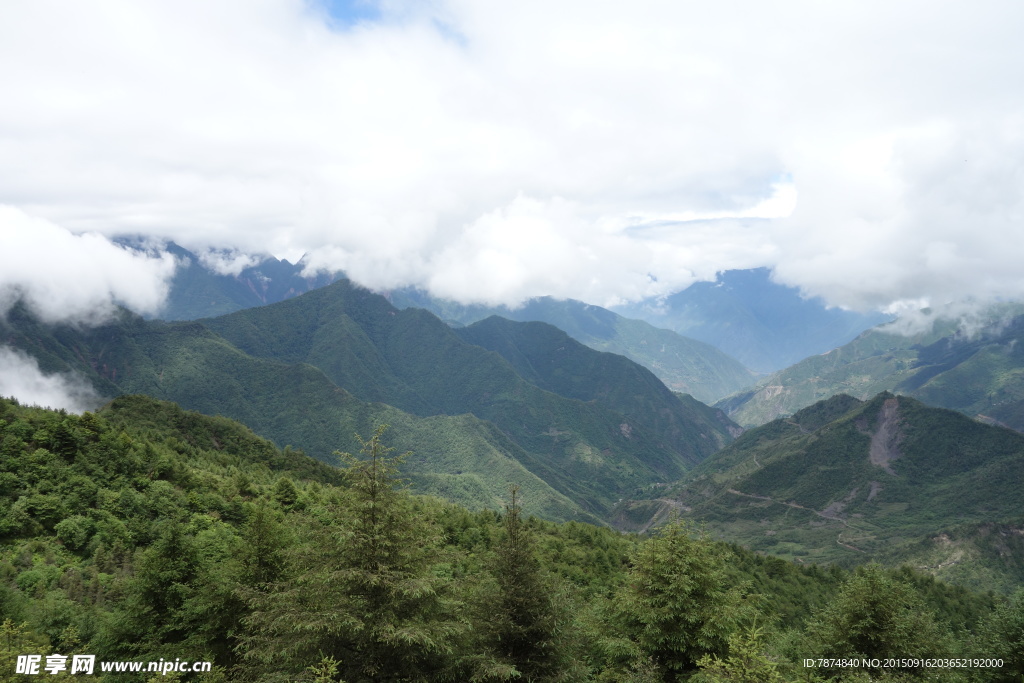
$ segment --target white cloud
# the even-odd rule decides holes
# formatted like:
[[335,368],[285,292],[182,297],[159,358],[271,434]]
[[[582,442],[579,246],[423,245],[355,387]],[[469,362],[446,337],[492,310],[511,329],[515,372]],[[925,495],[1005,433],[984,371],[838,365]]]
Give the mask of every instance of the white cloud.
[[[945,126],[905,133],[863,171],[851,164],[832,171],[823,168],[801,193],[802,203],[790,219],[778,222],[777,240],[783,254],[775,274],[782,281],[797,284],[834,301],[861,308],[916,307],[922,304],[938,308],[965,302],[979,303],[1024,298],[1024,272],[1019,268],[1024,251],[1024,197],[1020,192],[1024,178],[1024,138],[1017,129],[993,122],[988,127]],[[829,231],[816,228],[828,219]]]
[[103,401],[83,378],[72,374],[44,374],[40,369],[36,360],[15,349],[0,345],[0,396],[13,397],[25,404],[66,410],[77,413],[96,409]]
[[[1023,256],[1021,188],[1024,46],[1018,36],[1024,5],[1001,2],[807,3],[543,2],[381,2],[381,19],[332,31],[321,12],[298,0],[39,2],[0,8],[0,201],[77,233],[140,234],[172,240],[208,255],[222,272],[237,272],[248,253],[309,254],[310,267],[341,268],[371,287],[422,284],[453,298],[507,302],[544,293],[602,302],[666,293],[729,267],[772,266],[778,279],[841,305],[878,308],[909,302],[981,301],[1024,294],[1016,264]],[[681,219],[724,217],[736,220],[669,225]]]
[[208,269],[222,275],[238,276],[244,269],[257,265],[260,260],[257,256],[243,253],[233,249],[220,249],[208,248],[197,255],[202,265]]
[[122,304],[140,313],[157,311],[164,301],[175,264],[170,254],[152,255],[112,244],[106,237],[93,233],[75,235],[49,221],[31,216],[14,207],[0,205],[0,309],[0,316],[20,299],[42,319],[49,322],[94,323],[103,321],[113,313],[115,304]]

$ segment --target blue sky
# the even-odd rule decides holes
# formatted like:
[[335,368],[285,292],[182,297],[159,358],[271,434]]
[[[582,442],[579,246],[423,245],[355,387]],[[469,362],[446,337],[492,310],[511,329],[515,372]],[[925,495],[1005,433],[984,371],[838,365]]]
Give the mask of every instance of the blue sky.
[[350,26],[360,23],[380,19],[380,13],[378,5],[370,0],[315,0],[321,3],[332,19],[342,26]]

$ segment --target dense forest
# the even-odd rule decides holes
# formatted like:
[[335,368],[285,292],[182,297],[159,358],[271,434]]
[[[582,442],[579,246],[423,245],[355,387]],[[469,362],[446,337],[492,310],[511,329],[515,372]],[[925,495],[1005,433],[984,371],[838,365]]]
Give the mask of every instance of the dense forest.
[[[1010,595],[982,594],[945,584],[911,568],[887,569],[872,563],[852,570],[784,561],[711,540],[699,529],[674,520],[648,536],[628,535],[580,522],[552,523],[523,515],[520,490],[511,481],[504,510],[473,511],[406,491],[401,474],[402,460],[385,425],[362,437],[358,453],[338,453],[336,467],[274,445],[227,418],[205,416],[142,396],[123,396],[96,413],[70,414],[0,401],[0,649],[0,680],[36,680],[15,672],[18,656],[91,654],[99,661],[210,661],[211,671],[198,674],[94,673],[96,680],[299,681],[783,681],[868,680],[1019,681],[1024,673],[1024,591]],[[972,658],[1002,660],[999,667],[979,666]],[[77,674],[40,672],[48,678],[74,678]]]

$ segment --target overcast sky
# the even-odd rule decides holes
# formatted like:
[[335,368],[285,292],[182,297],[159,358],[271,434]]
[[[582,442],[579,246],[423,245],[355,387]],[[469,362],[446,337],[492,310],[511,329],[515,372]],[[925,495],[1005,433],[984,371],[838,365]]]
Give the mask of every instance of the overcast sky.
[[1024,2],[750,2],[449,1],[316,4],[299,0],[136,0],[83,2],[35,0],[0,4],[0,304],[22,294],[50,319],[92,320],[113,299],[142,311],[158,309],[174,264],[169,259],[115,248],[105,237],[128,234],[173,240],[194,250],[224,249],[308,258],[311,268],[339,269],[374,289],[414,284],[458,300],[509,304],[534,295],[573,297],[600,304],[670,293],[724,269],[769,266],[778,280],[845,307],[894,310],[951,302],[975,302],[1024,296]]

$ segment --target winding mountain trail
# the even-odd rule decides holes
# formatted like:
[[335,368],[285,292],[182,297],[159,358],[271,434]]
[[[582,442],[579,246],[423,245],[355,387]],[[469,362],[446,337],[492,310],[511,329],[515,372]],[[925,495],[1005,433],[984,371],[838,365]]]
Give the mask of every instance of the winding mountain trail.
[[744,493],[731,488],[726,490],[733,494],[745,497],[768,501],[773,503],[807,511],[826,519],[833,521],[837,521],[849,528],[853,528],[842,518],[824,513],[795,503],[789,502],[776,501],[770,497]]
[[843,542],[841,540],[843,532],[840,532],[837,538],[836,543],[841,546],[861,553],[866,553],[866,551],[856,547]]
[[[810,512],[827,520],[840,522],[848,529],[855,529],[845,520],[838,516],[830,515],[796,503],[777,501],[770,497],[753,494],[744,493],[734,489],[730,488],[726,491],[738,496],[762,500],[781,505]],[[837,537],[836,543],[841,546],[862,553],[866,553],[866,551],[843,542],[842,537],[842,530]]]

